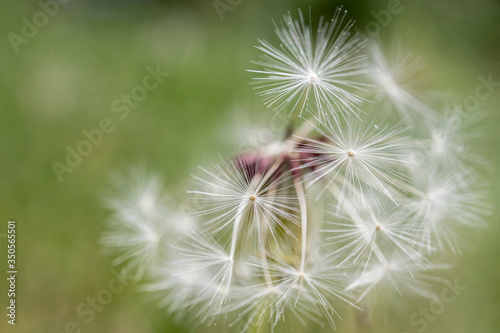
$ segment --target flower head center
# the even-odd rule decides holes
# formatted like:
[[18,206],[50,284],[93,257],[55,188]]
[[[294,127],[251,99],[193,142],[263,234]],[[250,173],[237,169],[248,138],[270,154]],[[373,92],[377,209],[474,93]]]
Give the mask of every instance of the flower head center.
[[156,245],[159,241],[160,240],[160,236],[153,230],[149,230],[147,233],[146,238],[149,244],[152,246]]
[[141,198],[140,197],[139,204],[140,208],[143,213],[147,213],[154,209],[155,205],[155,197],[152,195],[148,193],[144,193]]
[[252,202],[256,200],[256,196],[255,195],[251,195],[249,198],[251,202],[252,200]]
[[319,79],[318,75],[314,72],[310,71],[312,72],[309,72],[308,77],[309,81],[312,83],[317,82]]
[[348,156],[350,157],[354,157],[355,156],[355,152],[353,150],[349,150],[347,153]]

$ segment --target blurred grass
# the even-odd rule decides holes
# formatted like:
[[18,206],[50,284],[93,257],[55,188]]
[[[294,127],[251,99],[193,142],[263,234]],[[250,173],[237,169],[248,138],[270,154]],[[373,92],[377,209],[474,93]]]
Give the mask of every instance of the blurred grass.
[[[189,325],[177,324],[131,287],[119,295],[87,326],[75,312],[77,306],[106,286],[111,276],[110,259],[101,255],[97,242],[107,214],[99,202],[99,192],[106,186],[108,174],[126,164],[139,162],[164,175],[167,183],[172,184],[186,177],[195,166],[217,158],[218,153],[231,154],[236,144],[230,137],[224,142],[218,132],[226,130],[233,110],[249,108],[251,112],[259,112],[260,103],[248,84],[251,76],[245,71],[258,56],[253,46],[258,38],[274,40],[271,18],[278,19],[285,11],[312,6],[313,17],[333,12],[338,2],[311,1],[244,1],[220,22],[211,2],[125,1],[75,1],[61,7],[61,11],[26,45],[21,45],[19,55],[13,52],[5,35],[12,31],[18,33],[22,25],[21,18],[40,10],[35,1],[10,1],[0,14],[0,29],[3,36],[0,52],[0,145],[3,155],[0,171],[0,202],[3,220],[18,220],[18,327],[7,327],[5,317],[0,323],[0,332],[62,332],[67,321],[76,320],[84,332],[187,332]],[[448,1],[402,1],[403,12],[395,16],[386,30],[398,36],[427,63],[433,89],[456,91],[461,96],[473,95],[479,74],[499,79],[500,4],[493,1]],[[489,231],[473,238],[478,250],[460,257],[452,274],[470,288],[428,327],[428,332],[498,332],[500,301],[498,254],[500,250],[498,216],[495,212]],[[103,117],[114,118],[116,127],[71,174],[65,174],[63,182],[59,183],[51,167],[53,161],[64,162],[66,145],[73,147],[84,138],[81,131],[96,128]],[[111,111],[111,102],[142,82],[146,66],[158,65],[171,74],[122,122]],[[499,90],[480,106],[490,113],[482,125],[482,148],[495,166],[499,163]],[[386,9],[386,1],[351,1],[344,4],[361,27],[371,20],[370,11]],[[500,176],[484,173],[492,184],[492,204],[499,201]],[[397,317],[386,332],[400,332],[408,317]],[[350,314],[339,332],[353,332]],[[6,304],[5,285],[2,280],[0,302]],[[6,243],[0,238],[2,250]]]

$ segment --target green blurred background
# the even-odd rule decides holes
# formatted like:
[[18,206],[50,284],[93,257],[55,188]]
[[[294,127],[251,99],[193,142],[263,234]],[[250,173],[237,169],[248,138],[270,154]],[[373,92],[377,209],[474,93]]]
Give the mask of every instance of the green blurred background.
[[[0,17],[0,143],[3,159],[0,165],[0,209],[2,216],[0,227],[1,269],[5,268],[7,219],[16,219],[18,234],[18,314],[16,327],[6,324],[5,307],[7,303],[5,278],[0,281],[1,332],[64,332],[66,322],[75,321],[83,332],[188,332],[190,326],[167,315],[130,285],[87,325],[76,313],[77,306],[107,286],[112,277],[110,258],[102,255],[98,240],[108,214],[99,201],[99,192],[107,186],[108,174],[124,165],[141,163],[163,175],[168,185],[184,179],[196,166],[233,152],[238,140],[224,134],[233,123],[260,118],[265,110],[249,84],[251,74],[244,72],[259,55],[254,46],[259,37],[275,42],[272,21],[288,11],[311,8],[314,17],[331,14],[342,3],[362,29],[375,18],[370,13],[387,9],[387,1],[243,1],[235,6],[224,0],[233,10],[224,13],[221,21],[212,1],[74,0],[60,6],[59,11],[15,52],[8,38],[10,32],[21,34],[23,16],[30,20],[42,7],[35,1],[2,1]],[[431,83],[427,88],[455,92],[462,98],[474,94],[480,75],[500,81],[500,3],[492,0],[453,0],[433,1],[401,0],[402,10],[381,30],[381,36],[395,36],[402,40],[411,52],[424,60]],[[478,248],[461,257],[451,275],[469,288],[427,327],[427,332],[498,332],[500,325],[500,248],[498,215],[493,213],[488,231],[472,237]],[[64,163],[67,145],[73,148],[84,138],[82,131],[96,128],[105,116],[114,120],[115,129],[59,183],[52,166],[53,161]],[[111,102],[142,82],[147,66],[158,66],[170,75],[121,121],[111,110]],[[499,163],[500,131],[500,88],[479,106],[488,115],[481,125],[481,148],[495,167]],[[392,316],[384,332],[415,332],[408,323],[408,314]],[[500,175],[484,171],[485,178],[492,183],[491,203],[496,204],[500,196]],[[353,314],[348,313],[338,332],[355,332]],[[364,328],[363,332],[381,332],[380,328]],[[221,326],[210,331],[225,332]]]

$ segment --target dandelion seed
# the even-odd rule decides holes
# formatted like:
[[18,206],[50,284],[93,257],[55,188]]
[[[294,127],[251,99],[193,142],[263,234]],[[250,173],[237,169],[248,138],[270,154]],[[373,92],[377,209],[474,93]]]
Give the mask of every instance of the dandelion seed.
[[420,117],[425,117],[431,112],[430,107],[416,97],[413,88],[420,72],[422,71],[424,67],[420,59],[414,57],[409,53],[404,51],[402,45],[398,42],[392,43],[393,47],[390,51],[388,58],[383,54],[381,46],[375,42],[371,42],[368,47],[370,58],[375,69],[373,72],[369,73],[375,85],[377,95],[376,102],[383,105],[382,110],[395,110],[409,123],[413,122]]
[[296,215],[297,199],[289,190],[290,174],[282,169],[279,159],[265,154],[259,154],[250,157],[242,156],[235,161],[226,162],[222,161],[220,165],[214,165],[215,173],[202,168],[208,179],[194,176],[195,184],[199,186],[199,190],[190,191],[191,194],[195,194],[202,207],[194,215],[200,217],[209,217],[207,231],[214,233],[224,230],[233,229],[235,238],[240,237],[239,231],[243,230],[242,223],[249,223],[252,228],[262,228],[263,224],[272,232],[273,236],[277,237],[275,233],[279,229],[286,233],[290,233],[289,228],[281,221],[286,220],[298,224]]
[[446,264],[432,263],[423,257],[420,264],[416,264],[415,261],[407,257],[401,257],[394,253],[384,262],[374,261],[368,264],[368,268],[345,289],[354,292],[355,290],[359,291],[358,302],[364,301],[370,313],[375,309],[377,304],[387,300],[390,302],[396,297],[420,297],[431,300],[439,300],[438,296],[433,291],[433,286],[437,282],[444,280],[435,277],[431,274],[441,271],[448,270],[452,267]]
[[262,75],[255,79],[266,105],[280,111],[288,109],[289,114],[302,115],[305,109],[319,117],[324,117],[328,115],[338,118],[347,114],[360,113],[359,106],[364,99],[351,91],[364,89],[369,85],[362,81],[361,76],[369,72],[365,64],[366,57],[360,53],[365,44],[359,35],[350,31],[353,25],[352,21],[345,21],[346,14],[339,7],[332,20],[327,22],[323,17],[319,22],[317,32],[313,36],[313,29],[305,23],[305,18],[300,10],[298,20],[294,20],[289,12],[285,15],[281,27],[276,25],[276,33],[281,41],[280,48],[276,48],[264,40],[256,47],[264,53],[264,60],[255,63],[265,69],[250,71]]
[[455,254],[460,254],[465,244],[464,239],[459,235],[463,233],[463,228],[470,230],[485,229],[485,224],[482,217],[489,213],[491,207],[484,201],[487,193],[484,189],[477,189],[470,184],[480,184],[472,171],[464,167],[456,166],[456,172],[449,174],[444,174],[433,168],[428,167],[414,173],[411,182],[413,196],[401,203],[415,213],[421,219],[422,231],[421,237],[429,245],[441,250],[448,248]]
[[[286,318],[289,314],[304,324],[308,319],[320,323],[325,319],[335,328],[335,317],[342,319],[331,303],[333,300],[352,305],[352,295],[344,290],[349,280],[345,274],[336,268],[332,257],[326,259],[316,251],[311,251],[307,262],[303,270],[300,267],[287,263],[282,258],[265,262],[265,268],[269,270],[273,281],[273,285],[256,285],[249,288],[252,292],[246,298],[240,299],[233,304],[232,311],[240,310],[244,314],[248,314],[251,320],[264,316],[273,327]],[[256,265],[262,269],[262,262],[256,260]],[[245,327],[249,326],[248,321]]]
[[158,175],[150,174],[142,167],[132,167],[127,172],[113,174],[111,178],[111,186],[104,194],[103,199],[107,207],[122,219],[131,221],[145,217],[150,218],[160,218],[166,214],[166,208],[167,196],[163,191],[164,185],[161,179]]
[[127,272],[135,271],[135,278],[140,279],[159,259],[163,250],[162,238],[168,234],[170,223],[175,224],[175,219],[170,213],[174,210],[169,210],[165,204],[165,196],[162,192],[163,187],[157,176],[149,175],[142,169],[136,167],[130,171],[130,175],[116,174],[112,179],[112,188],[106,194],[104,201],[113,212],[113,216],[108,223],[108,229],[101,238],[101,243],[108,252],[119,254],[113,261],[114,265],[126,264],[123,269]]
[[385,201],[382,205],[364,200],[356,203],[347,201],[344,204],[341,213],[330,212],[329,214],[334,221],[327,222],[324,231],[326,239],[334,253],[343,258],[338,266],[344,266],[350,264],[365,264],[365,269],[371,260],[386,261],[384,253],[398,252],[401,256],[405,256],[414,261],[415,265],[421,265],[422,253],[426,253],[432,250],[427,243],[421,241],[420,237],[424,228],[419,224],[419,220],[413,216],[411,212],[404,209],[390,201]]
[[446,106],[443,113],[434,112],[428,115],[425,125],[428,130],[427,136],[428,138],[425,151],[430,161],[443,167],[448,168],[465,163],[473,165],[487,166],[488,164],[484,157],[476,151],[470,148],[472,141],[480,135],[470,129],[480,120],[481,115],[471,116],[464,122],[460,106]]
[[197,291],[196,298],[192,304],[202,304],[207,312],[202,315],[208,317],[220,309],[226,302],[231,285],[233,274],[234,260],[228,252],[220,246],[209,235],[202,233],[197,234],[191,234],[189,238],[185,240],[185,245],[182,247],[178,247],[180,259],[175,264],[184,269],[178,273],[181,276],[188,276],[193,272],[203,274],[206,278],[207,282],[200,287]]
[[[303,142],[296,150],[302,163],[302,168],[313,168],[314,172],[307,178],[314,183],[326,183],[325,188],[336,183],[341,184],[342,193],[350,193],[357,197],[368,195],[376,197],[378,193],[382,193],[394,201],[404,179],[397,169],[398,165],[404,162],[403,150],[408,146],[401,135],[405,129],[397,126],[393,127],[386,127],[375,131],[371,125],[350,117],[348,122],[344,125],[326,119],[317,130],[322,139],[314,139],[306,137],[298,137]],[[304,160],[300,155],[307,156]]]

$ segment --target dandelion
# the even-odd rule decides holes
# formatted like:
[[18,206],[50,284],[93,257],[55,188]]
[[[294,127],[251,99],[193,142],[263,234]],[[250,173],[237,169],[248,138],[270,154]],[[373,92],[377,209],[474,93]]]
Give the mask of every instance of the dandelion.
[[[280,330],[281,325],[312,324],[336,326],[345,307],[361,308],[370,318],[376,310],[406,302],[411,296],[437,300],[433,285],[443,280],[441,271],[452,268],[445,262],[451,255],[461,254],[467,243],[464,238],[470,231],[487,227],[482,217],[490,211],[481,179],[474,170],[480,157],[472,154],[472,136],[467,132],[471,119],[462,117],[459,108],[442,109],[443,101],[415,93],[406,84],[416,65],[408,56],[393,62],[383,55],[380,48],[372,46],[369,53],[374,70],[367,70],[368,59],[361,53],[365,42],[351,31],[353,21],[346,22],[346,13],[339,7],[331,21],[320,19],[316,32],[300,11],[298,20],[287,14],[276,31],[282,44],[279,49],[263,41],[258,48],[265,53],[260,69],[251,71],[262,76],[255,80],[267,105],[287,114],[288,124],[283,134],[250,144],[250,148],[194,173],[189,202],[179,201],[180,195],[167,196],[159,178],[142,171],[133,173],[128,177],[116,177],[105,201],[112,213],[101,243],[117,256],[114,261],[146,282],[143,288],[158,300],[159,305],[179,318],[190,317],[186,326],[224,324],[239,332]],[[369,94],[376,97],[369,107],[362,103]]]

